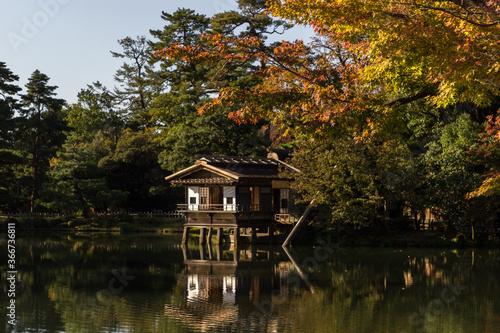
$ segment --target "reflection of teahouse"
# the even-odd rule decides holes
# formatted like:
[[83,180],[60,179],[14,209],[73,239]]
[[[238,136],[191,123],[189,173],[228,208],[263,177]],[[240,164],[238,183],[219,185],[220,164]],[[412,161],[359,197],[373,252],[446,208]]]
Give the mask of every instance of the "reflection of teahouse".
[[[280,306],[286,306],[288,297],[292,291],[299,287],[300,283],[294,283],[293,271],[295,270],[286,252],[280,248],[269,249],[269,248],[260,249],[252,245],[247,246],[243,245],[225,244],[224,246],[206,245],[200,247],[199,255],[183,245],[183,250],[185,270],[180,274],[175,290],[185,289],[185,302],[174,302],[165,304],[165,312],[166,316],[182,323],[192,331],[201,332],[220,332],[261,331],[263,322],[248,320],[256,309],[269,316],[264,324],[268,327],[278,327],[278,321],[277,316],[271,316],[271,309],[279,313]],[[265,331],[276,331],[268,329]]]
[[237,244],[240,233],[240,228],[251,229],[251,241],[256,242],[258,231],[265,229],[268,236],[272,236],[274,225],[279,224],[290,224],[289,205],[290,196],[289,191],[290,179],[283,177],[280,171],[299,172],[297,169],[278,159],[274,153],[268,158],[213,156],[199,156],[196,164],[165,178],[172,183],[185,185],[186,189],[186,200],[184,204],[178,205],[178,211],[184,213],[186,217],[183,242],[187,242],[187,236],[190,227],[200,228],[200,243],[204,243],[207,229],[211,232],[213,228],[219,230],[217,239],[220,244],[223,238],[222,232],[224,228],[230,228],[234,230],[233,240]]
[[[257,249],[254,245],[244,248],[231,245],[224,248],[217,245],[217,259],[200,256],[200,258],[189,258],[187,247],[183,247],[186,282],[186,297],[188,301],[206,301],[214,303],[235,304],[237,296],[241,299],[248,298],[252,300],[262,294],[278,296],[288,295],[288,280],[292,264],[288,259],[284,250]],[[204,245],[200,249],[200,253],[206,250]],[[206,247],[210,250],[210,244]]]

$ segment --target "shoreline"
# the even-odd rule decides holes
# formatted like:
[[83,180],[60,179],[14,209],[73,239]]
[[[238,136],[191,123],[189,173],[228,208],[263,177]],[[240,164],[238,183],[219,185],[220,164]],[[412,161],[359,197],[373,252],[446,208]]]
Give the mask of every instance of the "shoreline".
[[[309,225],[300,230],[292,246],[315,246],[322,239],[328,239],[339,247],[373,247],[396,248],[500,248],[500,241],[495,235],[477,234],[474,240],[457,230],[447,230],[443,231],[431,230],[385,230],[357,229],[325,230]],[[17,231],[23,234],[73,234],[77,233],[84,234],[100,233],[105,234],[142,234],[146,233],[159,234],[182,234],[184,226],[184,218],[162,218],[140,217],[123,214],[118,216],[99,216],[87,218],[71,216],[60,218],[26,218],[18,220],[11,218],[0,221],[0,230],[6,229],[7,223],[15,222]]]

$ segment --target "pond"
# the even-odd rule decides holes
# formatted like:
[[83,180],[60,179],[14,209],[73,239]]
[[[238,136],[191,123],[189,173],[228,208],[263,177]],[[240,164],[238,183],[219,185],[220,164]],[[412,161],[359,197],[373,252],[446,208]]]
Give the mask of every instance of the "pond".
[[[340,332],[346,333],[376,332],[498,332],[500,325],[500,256],[499,250],[401,249],[367,248],[333,248],[327,239],[313,247],[285,250],[279,246],[201,246],[195,243],[182,247],[179,235],[75,235],[19,237],[16,244],[17,269],[15,287],[15,297],[9,298],[7,292],[2,293],[0,304],[5,310],[15,298],[16,325],[10,325],[8,315],[1,315],[1,326],[8,332]],[[2,285],[4,292],[9,289],[6,261],[2,261]],[[1,239],[0,246],[7,249],[6,239]]]

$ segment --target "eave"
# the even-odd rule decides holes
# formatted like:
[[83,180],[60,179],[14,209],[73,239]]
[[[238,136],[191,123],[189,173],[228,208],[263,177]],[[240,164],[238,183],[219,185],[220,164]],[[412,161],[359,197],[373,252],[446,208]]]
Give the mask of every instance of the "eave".
[[210,165],[203,161],[199,161],[194,165],[185,169],[166,177],[165,180],[173,182],[174,181],[179,181],[183,178],[189,176],[189,175],[202,170],[206,170],[214,173],[220,176],[228,178],[228,181],[238,182],[240,177],[236,174],[226,170],[218,168],[214,166]]

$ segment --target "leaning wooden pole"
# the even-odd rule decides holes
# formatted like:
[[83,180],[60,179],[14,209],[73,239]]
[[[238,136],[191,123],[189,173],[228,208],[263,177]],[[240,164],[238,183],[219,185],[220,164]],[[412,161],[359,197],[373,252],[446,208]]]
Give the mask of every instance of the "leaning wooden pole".
[[301,225],[303,224],[310,212],[316,199],[317,193],[315,196],[309,204],[297,223],[292,230],[282,245],[284,247],[290,245],[291,241],[292,241]]
[[285,247],[283,248],[285,252],[294,266],[297,272],[301,279],[305,282],[307,286],[313,294],[315,293],[315,289],[314,288],[311,284],[308,278],[308,276],[303,270],[293,255],[290,251],[290,250]]

